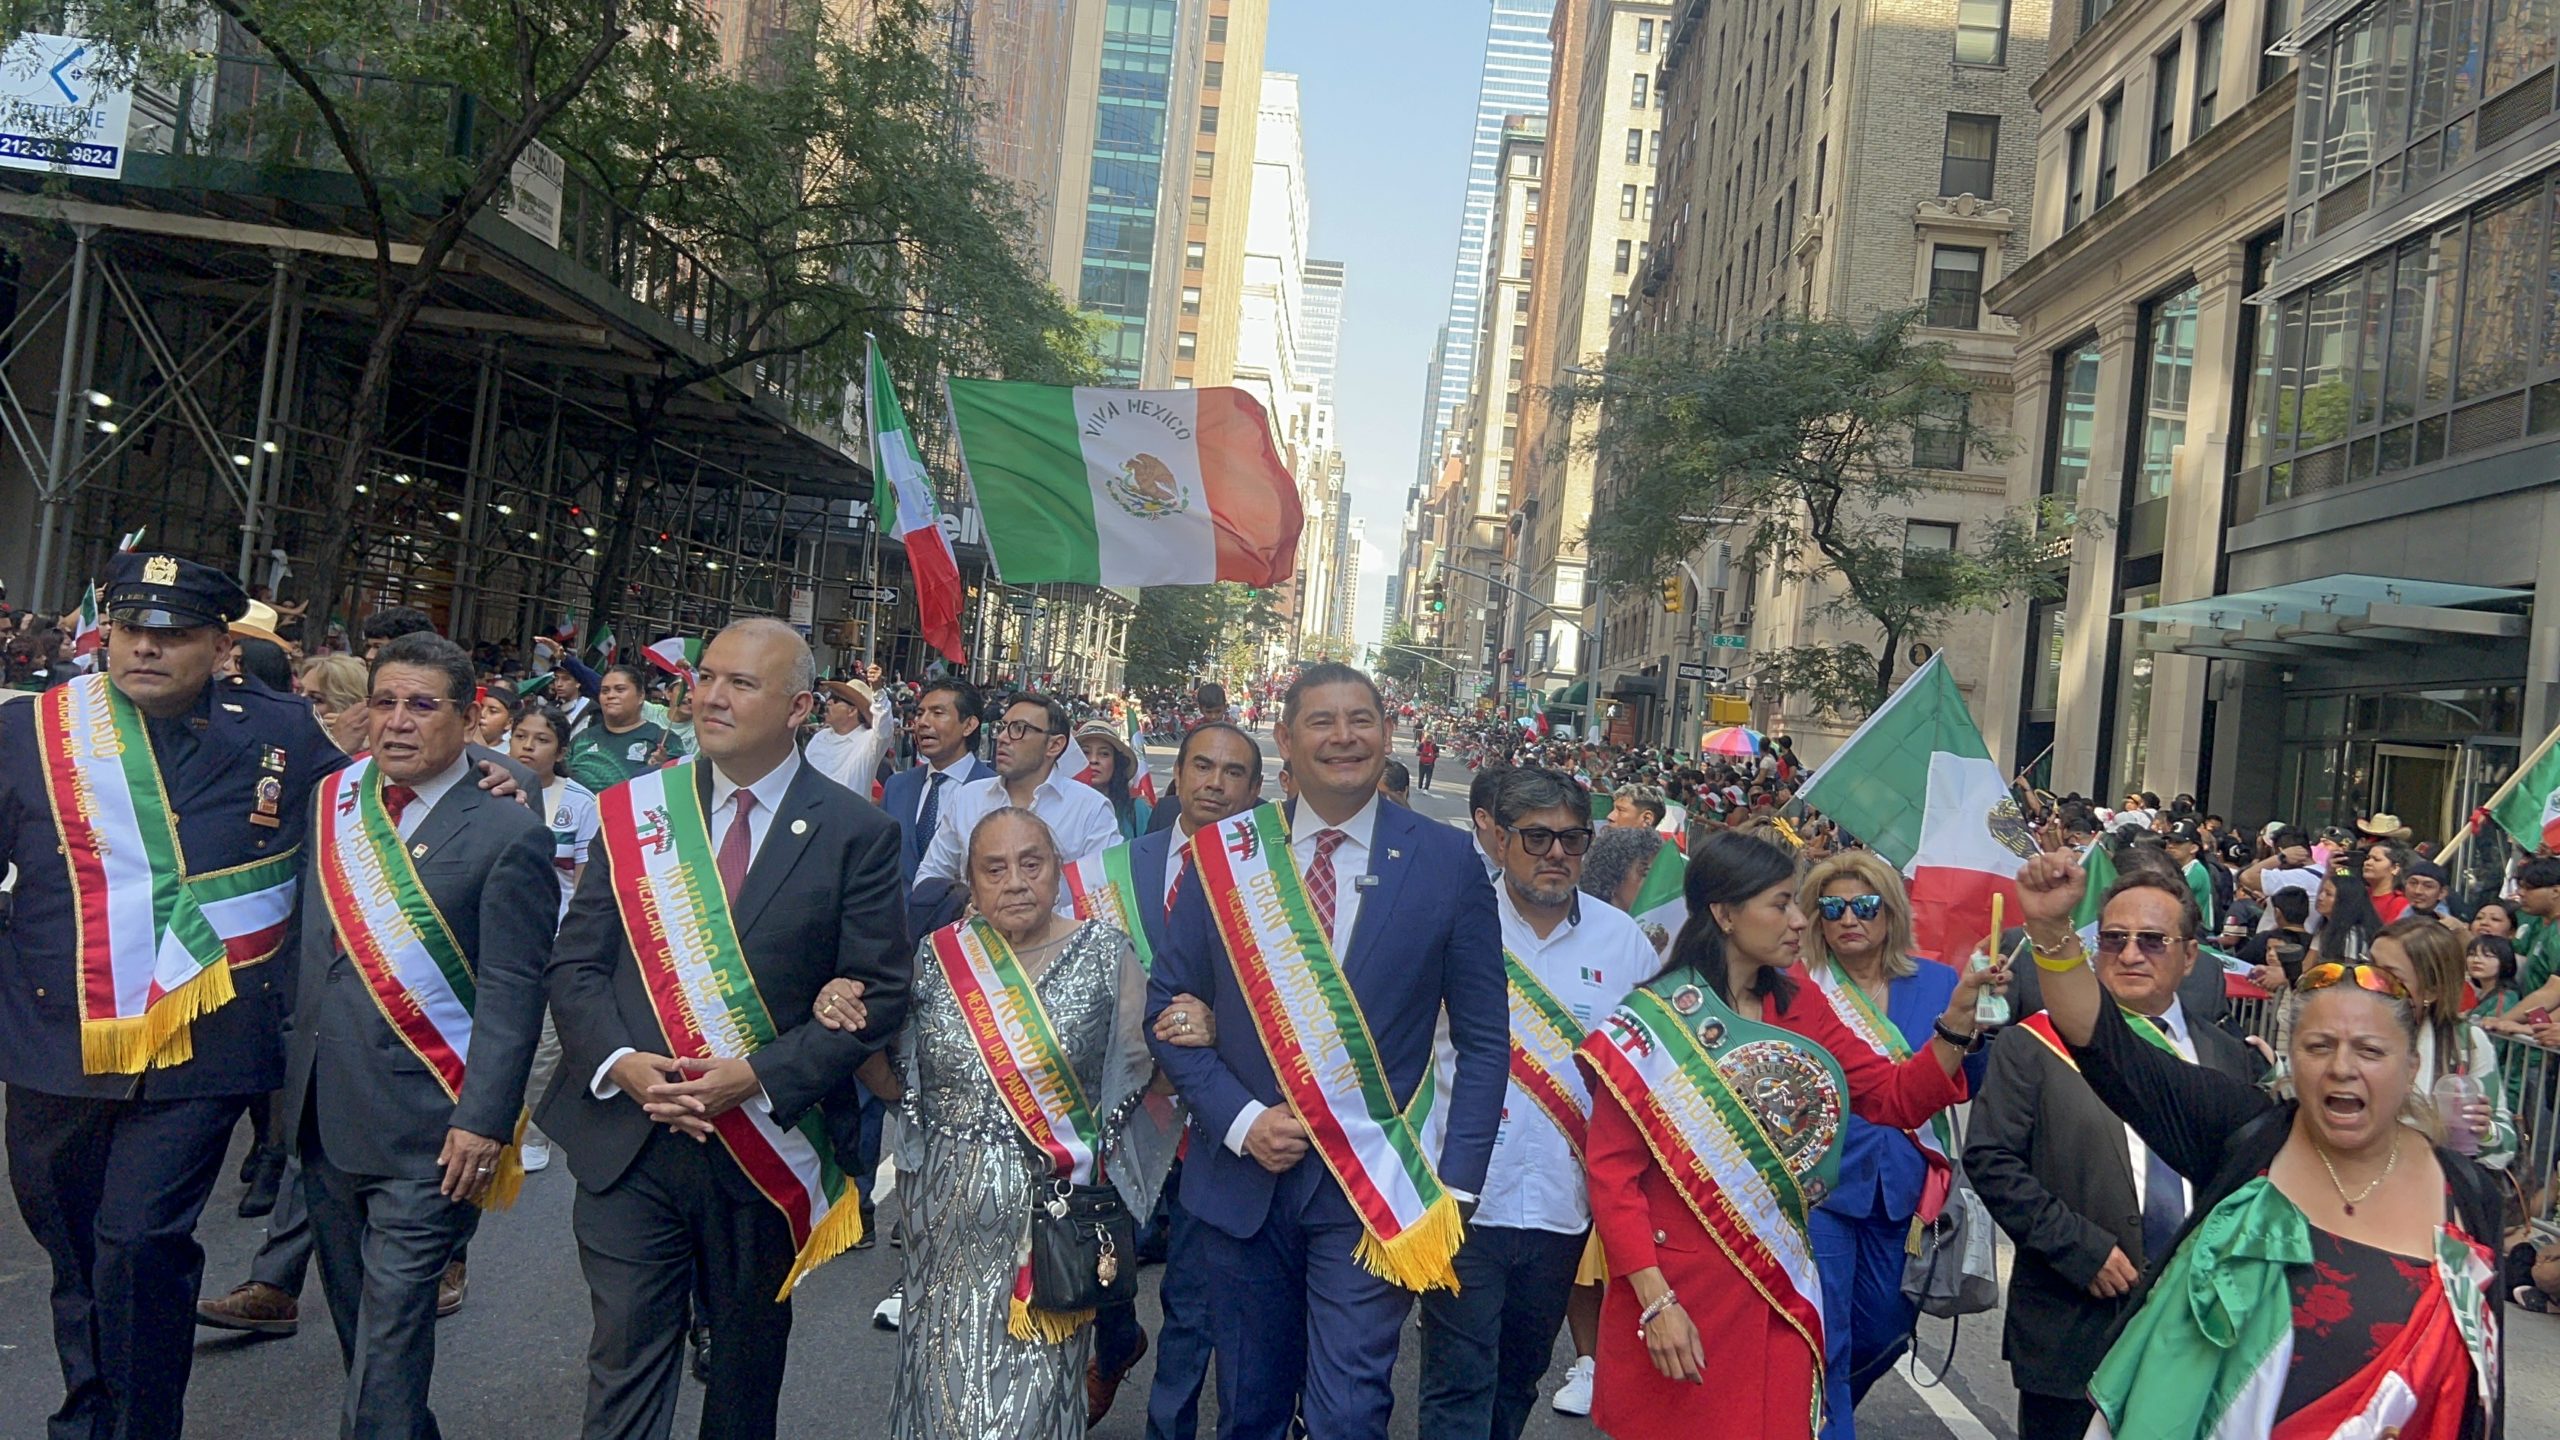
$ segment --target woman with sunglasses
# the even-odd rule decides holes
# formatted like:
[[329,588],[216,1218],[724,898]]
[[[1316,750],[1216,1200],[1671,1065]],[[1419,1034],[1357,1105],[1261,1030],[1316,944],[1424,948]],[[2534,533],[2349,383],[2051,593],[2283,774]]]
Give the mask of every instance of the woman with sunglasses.
[[2193,1205],[2165,1264],[2152,1263],[2142,1300],[2089,1385],[2101,1420],[2090,1433],[2171,1440],[2240,1435],[2303,1440],[2351,1432],[2429,1440],[2492,1440],[2502,1434],[2504,1383],[2497,1359],[2504,1311],[2490,1250],[2501,1233],[2502,1201],[2495,1177],[2430,1134],[2420,1051],[2421,1010],[2398,975],[2375,964],[2312,963],[2286,998],[2288,1058],[2298,1098],[2278,1102],[2247,1082],[2181,1061],[2140,1038],[2094,975],[2070,920],[2088,885],[2075,858],[2042,854],[2019,871],[2020,906],[2050,1019],[2094,1092],[2194,1187]]
[[[1945,1201],[1952,1169],[1953,1136],[1943,1113],[1917,1129],[1894,1129],[1850,1115],[1841,1151],[1838,1185],[1809,1214],[1814,1255],[1822,1280],[1826,1349],[1825,1440],[1846,1440],[1854,1434],[1853,1411],[1873,1382],[1888,1370],[1910,1340],[1918,1312],[1900,1286],[1913,1215],[1933,1220]],[[1899,875],[1874,852],[1857,849],[1815,864],[1798,888],[1798,906],[1813,921],[1807,935],[1805,970],[1842,1022],[1875,1055],[1897,1064],[1930,1043],[1933,1021],[1944,1012],[1960,981],[1955,969],[1913,955],[1910,904]],[[1968,1093],[1979,1088],[1985,1057],[1978,1054],[1965,1060]]]
[[1697,1436],[1706,1414],[1721,1435],[1806,1440],[1823,1424],[1825,1330],[1807,1214],[1835,1188],[1847,1113],[1893,1129],[1916,1127],[1968,1095],[1962,1064],[1980,1045],[1976,996],[2008,979],[2003,965],[1964,974],[1918,1052],[1896,1064],[1850,1029],[1799,965],[1805,928],[1792,852],[1732,831],[1716,831],[1702,841],[1684,874],[1688,915],[1664,969],[1633,992],[1576,1051],[1594,1103],[1584,1151],[1592,1209],[1611,1280],[1601,1319],[1593,1424],[1618,1440]]

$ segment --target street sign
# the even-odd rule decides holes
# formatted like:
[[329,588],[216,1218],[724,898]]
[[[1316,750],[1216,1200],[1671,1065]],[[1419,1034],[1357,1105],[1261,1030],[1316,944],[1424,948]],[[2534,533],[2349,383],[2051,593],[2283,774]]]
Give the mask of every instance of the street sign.
[[847,597],[850,602],[893,605],[898,602],[901,592],[897,587],[856,582],[847,585]]
[[1721,633],[1710,636],[1711,647],[1721,649],[1747,649],[1749,642],[1747,635],[1735,633]]
[[1706,679],[1706,668],[1701,662],[1683,661],[1678,663],[1677,674],[1679,679],[1685,681],[1698,681]]
[[1006,597],[1008,606],[1015,611],[1027,614],[1036,612],[1039,604],[1038,596],[1030,594],[1014,594]]
[[1722,666],[1705,666],[1699,678],[1712,685],[1720,686],[1729,683],[1731,676],[1730,668]]

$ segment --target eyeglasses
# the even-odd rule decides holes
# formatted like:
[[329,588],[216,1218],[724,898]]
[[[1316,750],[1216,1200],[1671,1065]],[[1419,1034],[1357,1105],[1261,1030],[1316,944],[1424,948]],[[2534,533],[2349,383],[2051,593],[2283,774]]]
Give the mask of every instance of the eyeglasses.
[[1542,827],[1517,828],[1505,826],[1506,831],[1518,839],[1529,855],[1544,856],[1560,843],[1566,856],[1582,856],[1594,841],[1595,831],[1588,825],[1559,831]]
[[1872,920],[1879,914],[1883,904],[1883,897],[1879,894],[1868,893],[1850,896],[1822,896],[1815,902],[1822,919],[1828,922],[1840,921],[1846,913],[1860,920]]
[[2390,971],[2373,965],[2327,962],[2304,969],[2294,988],[2304,991],[2329,988],[2351,979],[2357,987],[2374,993],[2405,1000],[2412,998],[2411,993],[2399,977]]
[[1008,720],[997,723],[993,728],[1002,739],[1019,740],[1035,735],[1050,735],[1061,733],[1042,724],[1027,721]]
[[2097,935],[2097,947],[2100,954],[2119,954],[2130,944],[2136,946],[2145,958],[2155,960],[2164,956],[2171,944],[2187,938],[2156,931],[2101,930]]
[[454,700],[425,696],[399,697],[387,696],[372,696],[367,701],[367,706],[375,716],[388,717],[402,708],[419,720],[426,720],[457,704]]

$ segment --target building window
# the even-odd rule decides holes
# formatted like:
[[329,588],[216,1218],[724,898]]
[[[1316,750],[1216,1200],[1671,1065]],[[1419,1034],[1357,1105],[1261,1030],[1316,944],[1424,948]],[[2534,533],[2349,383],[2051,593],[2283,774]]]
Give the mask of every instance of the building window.
[[1197,270],[1205,268],[1205,242],[1185,242],[1185,264],[1187,269]]
[[2084,34],[2091,30],[2114,8],[2115,0],[2081,0],[2080,10],[2081,20],[2079,31]]
[[2071,126],[2066,135],[2066,190],[2063,226],[2066,231],[2079,223],[2084,213],[2089,122],[2085,119]]
[[1524,314],[1529,310],[1530,296],[1526,291],[1516,291],[1514,295],[1514,307],[1515,313]]
[[[1919,468],[1961,471],[1965,468],[1968,432],[1970,425],[1970,396],[1958,396],[1956,414],[1943,420],[1921,422],[1914,425],[1912,444],[1912,463]],[[1952,548],[1952,533],[1950,535],[1948,548]]]
[[2008,9],[2007,0],[1958,0],[1954,59],[1959,63],[1989,66],[2004,65]]
[[[1509,363],[1509,379],[1516,382],[1524,378],[1525,368],[1525,359],[1514,357]],[[1514,401],[1516,409],[1516,395]]]
[[2053,393],[2040,491],[2066,508],[2075,507],[2088,482],[2094,441],[2101,354],[2095,336],[2057,352],[2054,358]]
[[1534,273],[1534,255],[1523,253],[1518,260],[1518,278],[1526,280],[1532,278]]
[[2218,118],[2218,96],[2223,57],[2224,11],[2218,8],[2196,21],[2194,95],[2191,107],[2190,142],[2212,128]]
[[[2129,491],[2136,518],[2128,528],[2128,556],[2159,553],[2166,503],[2187,437],[2187,416],[2196,357],[2198,290],[2193,285],[2151,302],[2142,308],[2142,342],[2138,408],[2140,447],[2133,459],[2139,470]],[[2144,506],[2155,504],[2161,507],[2158,519],[2145,523]]]
[[1980,248],[1939,245],[1932,252],[1926,315],[1928,325],[1942,328],[1979,329],[1980,303],[1983,287],[1986,252]]
[[1182,287],[1180,294],[1180,303],[1181,313],[1188,316],[1196,316],[1201,312],[1202,292],[1199,287]]
[[1527,326],[1516,323],[1512,328],[1511,345],[1516,348],[1524,346],[1527,338]]
[[1615,294],[1611,296],[1610,307],[1610,314],[1613,320],[1626,314],[1627,305],[1627,297],[1622,294]]
[[1211,198],[1206,195],[1196,195],[1189,200],[1189,218],[1194,223],[1205,224],[1209,219],[1211,208]]
[[1939,193],[1944,197],[1970,194],[1987,202],[1993,195],[2000,117],[1993,115],[1951,113],[1947,116]]
[[1630,78],[1630,104],[1632,108],[1640,110],[1646,108],[1649,99],[1650,75],[1644,72],[1636,72]]
[[2276,42],[2290,31],[2293,8],[2292,0],[2266,0],[2262,14],[2257,81],[2257,90],[2263,90],[2287,73],[2293,64],[2293,56],[2271,53]]
[[2173,154],[2175,122],[2177,110],[2176,94],[2178,86],[2181,55],[2179,45],[2173,44],[2155,56],[2153,68],[2153,106],[2148,168],[2157,169]]
[[2093,208],[2102,208],[2116,196],[2122,123],[2122,94],[2120,90],[2101,101],[2098,114],[2099,133]]
[[1840,25],[1841,15],[1836,11],[1829,17],[1824,85],[1827,91],[1832,87],[1836,78],[1836,70],[1839,47]]
[[1201,150],[1195,152],[1193,174],[1195,179],[1206,180],[1213,177],[1215,157],[1214,151]]
[[1635,47],[1638,53],[1652,53],[1654,42],[1655,21],[1649,18],[1638,20],[1637,25]]
[[1622,220],[1632,220],[1636,218],[1639,193],[1639,188],[1632,184],[1622,185],[1619,209],[1619,215]]
[[1614,273],[1623,275],[1631,272],[1633,245],[1632,240],[1620,239],[1615,244]]
[[1183,331],[1177,333],[1176,352],[1178,358],[1189,359],[1197,357],[1197,336],[1195,332]]
[[1228,19],[1227,15],[1214,15],[1209,18],[1207,41],[1213,44],[1224,44],[1227,39]]
[[1905,552],[1953,552],[1957,547],[1959,528],[1956,523],[1919,520],[1907,520],[1904,546]]
[[1658,129],[1650,131],[1646,164],[1659,164],[1659,152],[1662,132]]
[[1646,221],[1651,221],[1654,215],[1656,199],[1656,186],[1645,186],[1643,193],[1643,200],[1641,218]]
[[1626,133],[1624,163],[1632,165],[1643,163],[1645,143],[1644,139],[1645,133],[1641,128],[1630,128]]
[[1199,113],[1199,132],[1203,134],[1216,134],[1218,129],[1219,106],[1202,106]]
[[1217,90],[1222,88],[1223,60],[1209,60],[1204,63],[1202,81],[1204,90]]
[[1813,168],[1812,209],[1818,215],[1822,212],[1824,199],[1827,170],[1827,136],[1818,142]]

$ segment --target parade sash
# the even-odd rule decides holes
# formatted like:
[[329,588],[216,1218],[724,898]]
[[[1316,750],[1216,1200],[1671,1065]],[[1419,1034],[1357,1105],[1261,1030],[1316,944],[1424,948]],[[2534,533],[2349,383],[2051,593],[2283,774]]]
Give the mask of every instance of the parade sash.
[[[470,963],[419,878],[381,797],[380,772],[367,757],[322,780],[314,844],[321,898],[349,958],[388,1025],[428,1068],[451,1100],[460,1100],[471,1041],[477,984]],[[478,1203],[485,1210],[506,1210],[517,1200],[524,1179],[517,1145],[504,1143],[491,1181]]]
[[[1576,1053],[1589,1076],[1608,1089],[1637,1126],[1663,1173],[1695,1220],[1812,1352],[1811,1432],[1820,1430],[1825,1345],[1821,1282],[1808,1235],[1811,1199],[1768,1130],[1690,1027],[1691,1019],[1717,1024],[1752,1046],[1771,1042],[1749,1037],[1780,1032],[1744,1021],[1701,986],[1681,991],[1683,1006],[1695,997],[1702,1009],[1686,1017],[1650,989],[1638,988],[1582,1042]],[[1784,1040],[1809,1059],[1822,1051],[1791,1035]]]
[[1510,1079],[1531,1098],[1564,1135],[1578,1157],[1584,1152],[1590,1104],[1589,1090],[1572,1058],[1585,1032],[1568,1007],[1528,967],[1506,948],[1504,955],[1510,1010]]
[[293,849],[230,869],[190,876],[142,715],[101,673],[76,677],[38,696],[35,729],[46,789],[75,901],[83,1070],[90,1074],[132,1074],[193,1059],[191,1023],[236,997],[231,968],[272,956],[292,915],[298,887]]
[[[1025,1137],[1047,1162],[1046,1178],[1083,1186],[1097,1183],[1104,1140],[1099,1117],[1095,1116],[1033,985],[1004,938],[980,918],[936,930],[929,939],[978,1054],[1001,1101]],[[1026,1229],[1009,1306],[1008,1334],[1019,1340],[1061,1344],[1092,1318],[1094,1311],[1055,1312],[1036,1309],[1030,1303],[1029,1239]]]
[[1288,829],[1277,807],[1266,804],[1220,823],[1210,844],[1194,835],[1193,858],[1258,1034],[1289,1107],[1307,1127],[1312,1147],[1334,1174],[1366,1228],[1354,1256],[1371,1273],[1409,1290],[1458,1289],[1452,1261],[1464,1233],[1457,1203],[1442,1186],[1395,1098],[1364,1017],[1290,855]]
[[[616,784],[599,797],[600,837],[606,844],[617,906],[636,964],[673,1058],[745,1058],[771,1043],[780,1032],[756,985],[720,882],[695,771],[701,761],[687,761]],[[862,1227],[852,1188],[836,1165],[822,1112],[813,1106],[793,1127],[782,1127],[752,1099],[713,1118],[712,1126],[748,1178],[787,1220],[798,1253],[776,1299],[787,1299],[801,1277],[861,1239]]]
[[[2076,1072],[2080,1068],[2065,1041],[2060,1037],[2047,1011],[2039,1011],[2018,1024],[2048,1048],[2064,1063]],[[2177,1049],[2157,1022],[2130,1010],[2119,1010],[2128,1026],[2136,1036],[2184,1063],[2191,1063]]]
[[1154,956],[1139,907],[1145,903],[1146,891],[1138,885],[1132,866],[1134,841],[1117,845],[1074,863],[1065,869],[1065,878],[1077,919],[1102,921],[1124,932],[1130,939],[1143,968],[1152,972]]
[[[1898,1026],[1876,1008],[1872,998],[1834,962],[1815,969],[1807,967],[1816,985],[1831,999],[1835,1012],[1849,1029],[1889,1062],[1900,1063],[1914,1053]],[[1942,1109],[1925,1126],[1905,1132],[1922,1153],[1926,1170],[1923,1190],[1913,1217],[1923,1224],[1934,1222],[1942,1212],[1953,1187],[1955,1146],[1949,1114]]]

